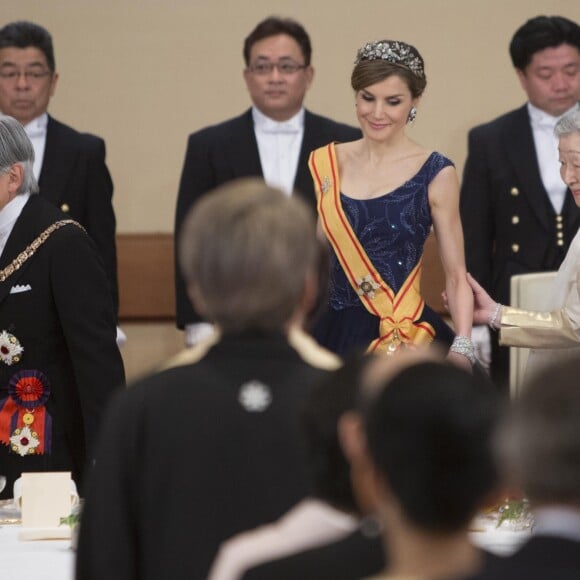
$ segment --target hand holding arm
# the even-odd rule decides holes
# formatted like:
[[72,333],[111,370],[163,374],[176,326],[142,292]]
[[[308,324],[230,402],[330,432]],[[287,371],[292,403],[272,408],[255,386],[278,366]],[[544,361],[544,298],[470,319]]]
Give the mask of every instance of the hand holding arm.
[[473,292],[474,300],[473,320],[475,324],[489,324],[495,316],[496,320],[495,322],[499,323],[497,315],[498,304],[494,301],[477,281],[468,272],[467,276],[467,280]]

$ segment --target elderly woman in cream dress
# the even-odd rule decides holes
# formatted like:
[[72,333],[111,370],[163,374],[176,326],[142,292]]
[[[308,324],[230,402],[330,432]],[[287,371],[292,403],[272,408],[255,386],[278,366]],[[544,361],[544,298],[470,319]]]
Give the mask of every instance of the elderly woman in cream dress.
[[[469,282],[474,292],[474,323],[487,324],[500,332],[500,344],[507,346],[525,347],[533,349],[528,359],[527,375],[534,373],[548,363],[558,359],[580,357],[580,230],[574,237],[565,259],[558,272],[544,311],[529,311],[501,305],[495,302],[473,278],[468,275]],[[562,117],[556,126],[555,132],[559,139],[560,172],[563,180],[569,188],[577,205],[580,206],[580,108]]]

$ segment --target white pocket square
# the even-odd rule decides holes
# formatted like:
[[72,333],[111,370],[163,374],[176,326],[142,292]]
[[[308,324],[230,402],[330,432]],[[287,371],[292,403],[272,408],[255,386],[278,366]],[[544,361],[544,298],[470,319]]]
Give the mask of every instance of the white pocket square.
[[16,285],[11,288],[10,293],[11,294],[26,292],[31,290],[32,289],[30,285],[28,284],[24,284],[26,285]]

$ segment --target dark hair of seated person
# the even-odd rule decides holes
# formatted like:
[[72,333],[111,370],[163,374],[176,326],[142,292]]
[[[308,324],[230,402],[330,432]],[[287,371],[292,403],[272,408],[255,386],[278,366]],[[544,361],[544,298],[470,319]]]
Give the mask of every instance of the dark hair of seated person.
[[380,474],[386,480],[406,519],[419,528],[429,532],[451,533],[465,529],[481,504],[497,485],[498,473],[492,447],[492,437],[499,411],[497,395],[481,378],[444,363],[425,362],[405,369],[389,381],[367,410],[366,428],[369,450],[372,460]]

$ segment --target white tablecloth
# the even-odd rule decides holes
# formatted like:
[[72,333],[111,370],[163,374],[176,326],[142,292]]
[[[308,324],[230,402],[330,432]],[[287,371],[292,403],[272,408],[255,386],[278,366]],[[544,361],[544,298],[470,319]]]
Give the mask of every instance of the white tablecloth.
[[495,555],[504,556],[510,555],[518,549],[531,535],[529,531],[515,531],[499,529],[497,530],[489,530],[478,532],[471,532],[470,537],[473,543],[477,546]]
[[[0,580],[21,580],[25,578],[37,580],[73,580],[75,552],[70,548],[70,540],[55,540],[21,541],[17,539],[21,525],[1,525],[0,530]],[[497,529],[491,525],[482,527],[480,531],[470,532],[470,536],[474,544],[495,554],[502,555],[509,555],[531,536],[529,531],[514,531],[510,529],[502,528]]]
[[0,530],[0,580],[20,580],[24,579],[45,580],[74,580],[74,559],[75,553],[70,547],[70,540],[52,540],[30,541],[23,542],[18,540],[19,525],[1,525]]
[[517,550],[531,535],[531,520],[526,527],[522,524],[507,521],[502,523],[501,527],[497,527],[498,513],[477,516],[472,523],[472,530],[469,535],[473,543],[477,546],[499,556],[506,556],[511,554]]

